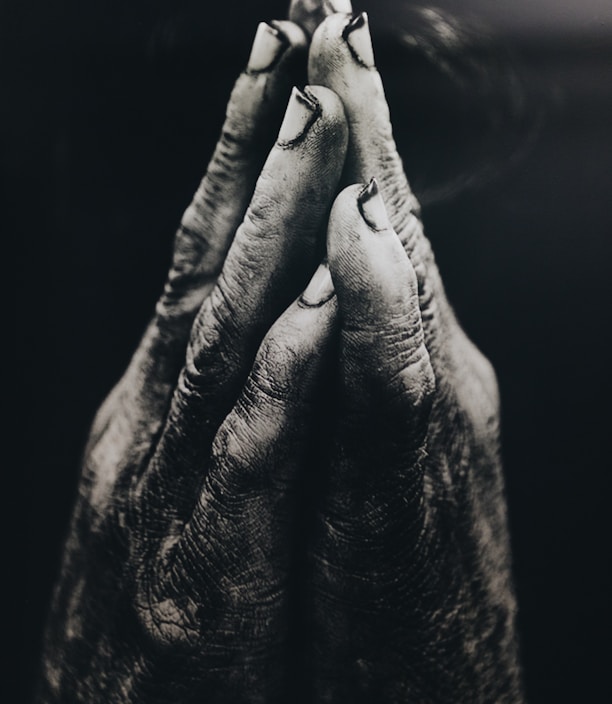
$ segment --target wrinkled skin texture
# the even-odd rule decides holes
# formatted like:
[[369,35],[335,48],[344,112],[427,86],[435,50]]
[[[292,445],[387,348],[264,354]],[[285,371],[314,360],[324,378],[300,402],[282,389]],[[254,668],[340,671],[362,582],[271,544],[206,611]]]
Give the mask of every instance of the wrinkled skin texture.
[[[315,701],[513,702],[522,700],[514,624],[516,606],[511,584],[510,559],[499,449],[499,406],[497,384],[491,365],[465,336],[449,305],[395,146],[380,78],[367,51],[364,26],[356,28],[363,38],[346,42],[347,18],[336,14],[325,21],[315,33],[310,54],[309,81],[331,87],[343,100],[350,130],[346,180],[361,182],[378,173],[390,222],[407,252],[410,265],[394,266],[393,260],[375,262],[381,243],[369,252],[341,202],[331,216],[328,252],[342,316],[342,334],[338,426],[330,461],[329,487],[318,512],[316,541],[312,549],[315,623]],[[367,55],[356,60],[354,46]],[[414,296],[404,290],[412,285]]]
[[[308,424],[310,385],[328,343],[332,304],[324,309],[292,306],[285,317],[279,317],[307,282],[318,261],[317,240],[336,191],[346,149],[347,129],[340,100],[326,88],[312,88],[309,110],[294,95],[289,104],[294,116],[281,131],[264,165],[261,142],[273,143],[291,88],[290,54],[303,53],[304,35],[298,27],[285,22],[285,58],[269,72],[242,74],[235,86],[218,149],[177,233],[173,265],[154,317],[126,373],[97,414],[86,451],[79,495],[47,632],[41,701],[124,702],[208,701],[263,702],[280,700],[284,685],[287,629],[287,580],[291,565],[292,476],[303,451]],[[222,188],[230,200],[216,196]]]
[[[347,34],[348,16],[334,14],[313,34],[309,73],[311,117],[285,124],[264,166],[289,94],[291,64],[304,50],[306,38],[296,25],[284,23],[285,51],[270,71],[243,73],[235,86],[218,149],[177,234],[173,264],[153,320],[130,366],[97,415],[86,451],[78,500],[47,633],[41,702],[518,702],[521,698],[502,476],[498,453],[499,415],[496,381],[491,367],[462,331],[450,309],[395,147],[381,83],[368,50],[367,24],[359,23]],[[291,16],[311,34],[328,9],[295,1]],[[330,273],[316,274],[303,299],[291,304],[317,265],[320,233],[326,230]],[[351,185],[336,198],[328,223],[328,210],[338,189],[346,153],[342,181],[362,184],[377,175],[381,193]],[[303,482],[310,485],[307,523],[300,522]],[[289,616],[297,598],[304,615],[298,625]],[[294,595],[296,567],[301,583]]]

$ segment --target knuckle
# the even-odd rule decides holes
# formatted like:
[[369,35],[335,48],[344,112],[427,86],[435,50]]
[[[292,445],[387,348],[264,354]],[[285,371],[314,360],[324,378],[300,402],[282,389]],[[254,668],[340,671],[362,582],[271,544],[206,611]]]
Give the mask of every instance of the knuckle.
[[249,235],[262,237],[266,235],[269,229],[270,223],[274,221],[279,210],[279,199],[274,192],[275,188],[275,179],[270,169],[264,168],[259,178],[255,197],[253,198],[245,215],[243,227]]
[[211,203],[216,201],[222,194],[223,189],[235,179],[240,176],[245,167],[245,145],[240,143],[240,138],[232,132],[224,130],[221,140],[217,146],[215,153],[206,173],[206,178],[202,193],[203,203]]
[[431,406],[436,388],[436,380],[427,350],[422,343],[404,364],[385,381],[391,396],[400,399],[411,408],[428,410]]
[[246,121],[243,114],[236,116],[233,113],[228,116],[228,119],[223,127],[218,147],[219,152],[224,158],[239,161],[243,160],[248,156],[253,144],[252,138],[253,124]]
[[249,515],[266,515],[268,503],[272,496],[284,496],[290,485],[294,465],[292,458],[285,458],[286,442],[283,435],[287,419],[281,404],[268,405],[265,411],[253,406],[242,396],[234,410],[223,423],[213,441],[211,453],[212,461],[208,477],[205,484],[206,510],[213,508],[215,512],[228,517],[238,517],[240,521],[246,521]]
[[136,620],[141,636],[151,649],[158,652],[171,653],[196,650],[200,640],[200,630],[197,617],[197,607],[186,594],[156,594],[149,582],[140,585],[134,597],[133,603]]
[[211,234],[207,227],[202,210],[204,195],[202,186],[200,186],[192,202],[187,208],[182,217],[181,222],[175,236],[174,267],[178,272],[192,269],[194,262],[199,262],[205,257],[212,246],[211,239]]
[[193,325],[187,349],[184,371],[184,382],[194,389],[198,389],[216,379],[226,378],[229,370],[235,365],[238,348],[235,344],[234,323],[238,318],[229,296],[225,294],[222,278],[205,301]]
[[179,376],[170,412],[169,421],[180,422],[181,414],[185,412],[189,412],[189,407],[192,403],[202,399],[202,390],[204,386],[204,376],[198,367],[194,363],[192,354],[188,353],[185,365]]
[[262,402],[270,403],[274,406],[282,405],[287,400],[289,388],[288,381],[270,373],[267,365],[258,365],[253,369],[246,386],[244,396],[250,410],[257,412],[261,410]]
[[244,115],[237,116],[232,113],[228,117],[222,131],[212,159],[208,167],[202,190],[207,198],[218,197],[223,186],[225,184],[236,176],[241,174],[253,152],[253,125],[251,121],[244,119]]
[[248,389],[250,398],[256,406],[261,399],[284,403],[289,398],[295,375],[293,372],[298,365],[299,353],[289,340],[280,341],[275,338],[269,337],[264,341],[253,367],[248,383]]
[[372,389],[375,396],[382,396],[386,404],[406,406],[413,409],[429,411],[436,389],[436,381],[428,350],[425,344],[420,315],[396,317],[383,327],[374,325],[345,331],[345,338],[350,349],[349,353],[352,359],[361,360],[360,365],[368,387]]
[[184,212],[179,226],[175,235],[171,276],[171,282],[176,278],[179,282],[184,278],[191,277],[214,276],[217,272],[220,256],[225,247],[225,241],[217,235],[215,226],[216,198],[210,191],[205,179],[197,190],[191,203]]
[[192,203],[185,212],[175,236],[171,268],[168,274],[162,295],[157,305],[156,312],[162,324],[167,324],[177,317],[194,315],[208,294],[218,273],[220,257],[218,249],[219,245],[210,229],[205,223],[204,217],[199,211],[197,200],[200,196],[200,189]]
[[213,441],[211,452],[211,456],[216,466],[225,466],[230,462],[238,472],[246,463],[244,440],[241,433],[238,429],[232,415],[230,415],[224,422],[219,429]]
[[250,436],[251,429],[249,425],[236,422],[231,415],[222,425],[213,441],[211,455],[213,462],[206,488],[213,499],[220,507],[220,512],[226,514],[239,514],[253,497],[257,496],[263,476],[259,470],[260,464],[256,451],[259,446],[256,438]]

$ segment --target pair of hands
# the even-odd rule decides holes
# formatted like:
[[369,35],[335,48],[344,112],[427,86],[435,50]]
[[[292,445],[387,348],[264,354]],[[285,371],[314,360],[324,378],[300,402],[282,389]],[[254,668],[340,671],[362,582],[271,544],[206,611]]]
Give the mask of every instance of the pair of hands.
[[[290,20],[259,25],[248,65],[233,89],[222,133],[208,170],[177,231],[172,266],[154,316],[127,371],[97,414],[87,448],[79,495],[47,634],[42,702],[272,702],[276,701],[383,702],[516,702],[520,695],[504,499],[498,451],[498,402],[494,371],[458,326],[448,303],[394,143],[380,76],[376,70],[366,16],[351,17],[346,3],[292,2]],[[309,88],[291,90],[293,72],[307,57]]]

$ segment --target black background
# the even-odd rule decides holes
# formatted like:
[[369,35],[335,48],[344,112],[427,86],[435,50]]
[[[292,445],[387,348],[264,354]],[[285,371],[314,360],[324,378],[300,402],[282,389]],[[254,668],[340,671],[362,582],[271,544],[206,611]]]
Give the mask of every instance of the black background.
[[[393,31],[411,27],[402,2],[357,3],[356,8],[369,10],[379,65],[384,76],[398,140],[410,178],[423,197],[425,222],[451,299],[466,330],[496,365],[502,393],[505,466],[527,692],[530,702],[603,701],[609,684],[610,598],[608,516],[610,501],[610,305],[612,301],[612,12],[607,2],[514,2],[505,7],[480,0],[439,2],[466,24],[475,19],[491,26],[497,59],[480,50],[481,33],[473,36],[482,71],[467,69],[468,85],[458,92],[441,73],[402,48]],[[198,182],[216,140],[231,84],[246,60],[257,21],[283,15],[285,3],[224,1],[216,8],[185,0],[48,2],[26,1],[0,7],[7,51],[3,64],[10,97],[3,104],[8,204],[17,215],[4,240],[18,243],[15,340],[17,356],[10,374],[19,385],[19,470],[27,482],[19,513],[19,547],[27,556],[27,589],[21,594],[24,684],[27,690],[36,665],[41,626],[74,496],[80,454],[94,410],[123,369],[145,325],[164,278],[174,229]],[[477,166],[477,185],[445,198],[435,198],[457,176]],[[507,74],[497,65],[508,49],[525,102],[510,101]]]

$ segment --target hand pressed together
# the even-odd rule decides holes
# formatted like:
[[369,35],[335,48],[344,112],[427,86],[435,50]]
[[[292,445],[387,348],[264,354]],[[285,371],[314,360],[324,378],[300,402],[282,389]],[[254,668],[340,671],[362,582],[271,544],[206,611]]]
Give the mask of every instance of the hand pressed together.
[[[219,143],[203,181],[181,221],[167,283],[146,333],[125,374],[97,414],[86,451],[79,495],[47,633],[41,702],[515,702],[521,700],[498,437],[498,401],[494,372],[458,325],[449,306],[398,155],[365,15],[344,14],[345,4],[293,2],[289,21],[260,24],[248,66],[233,89]],[[309,87],[291,90],[294,70],[308,60]]]

